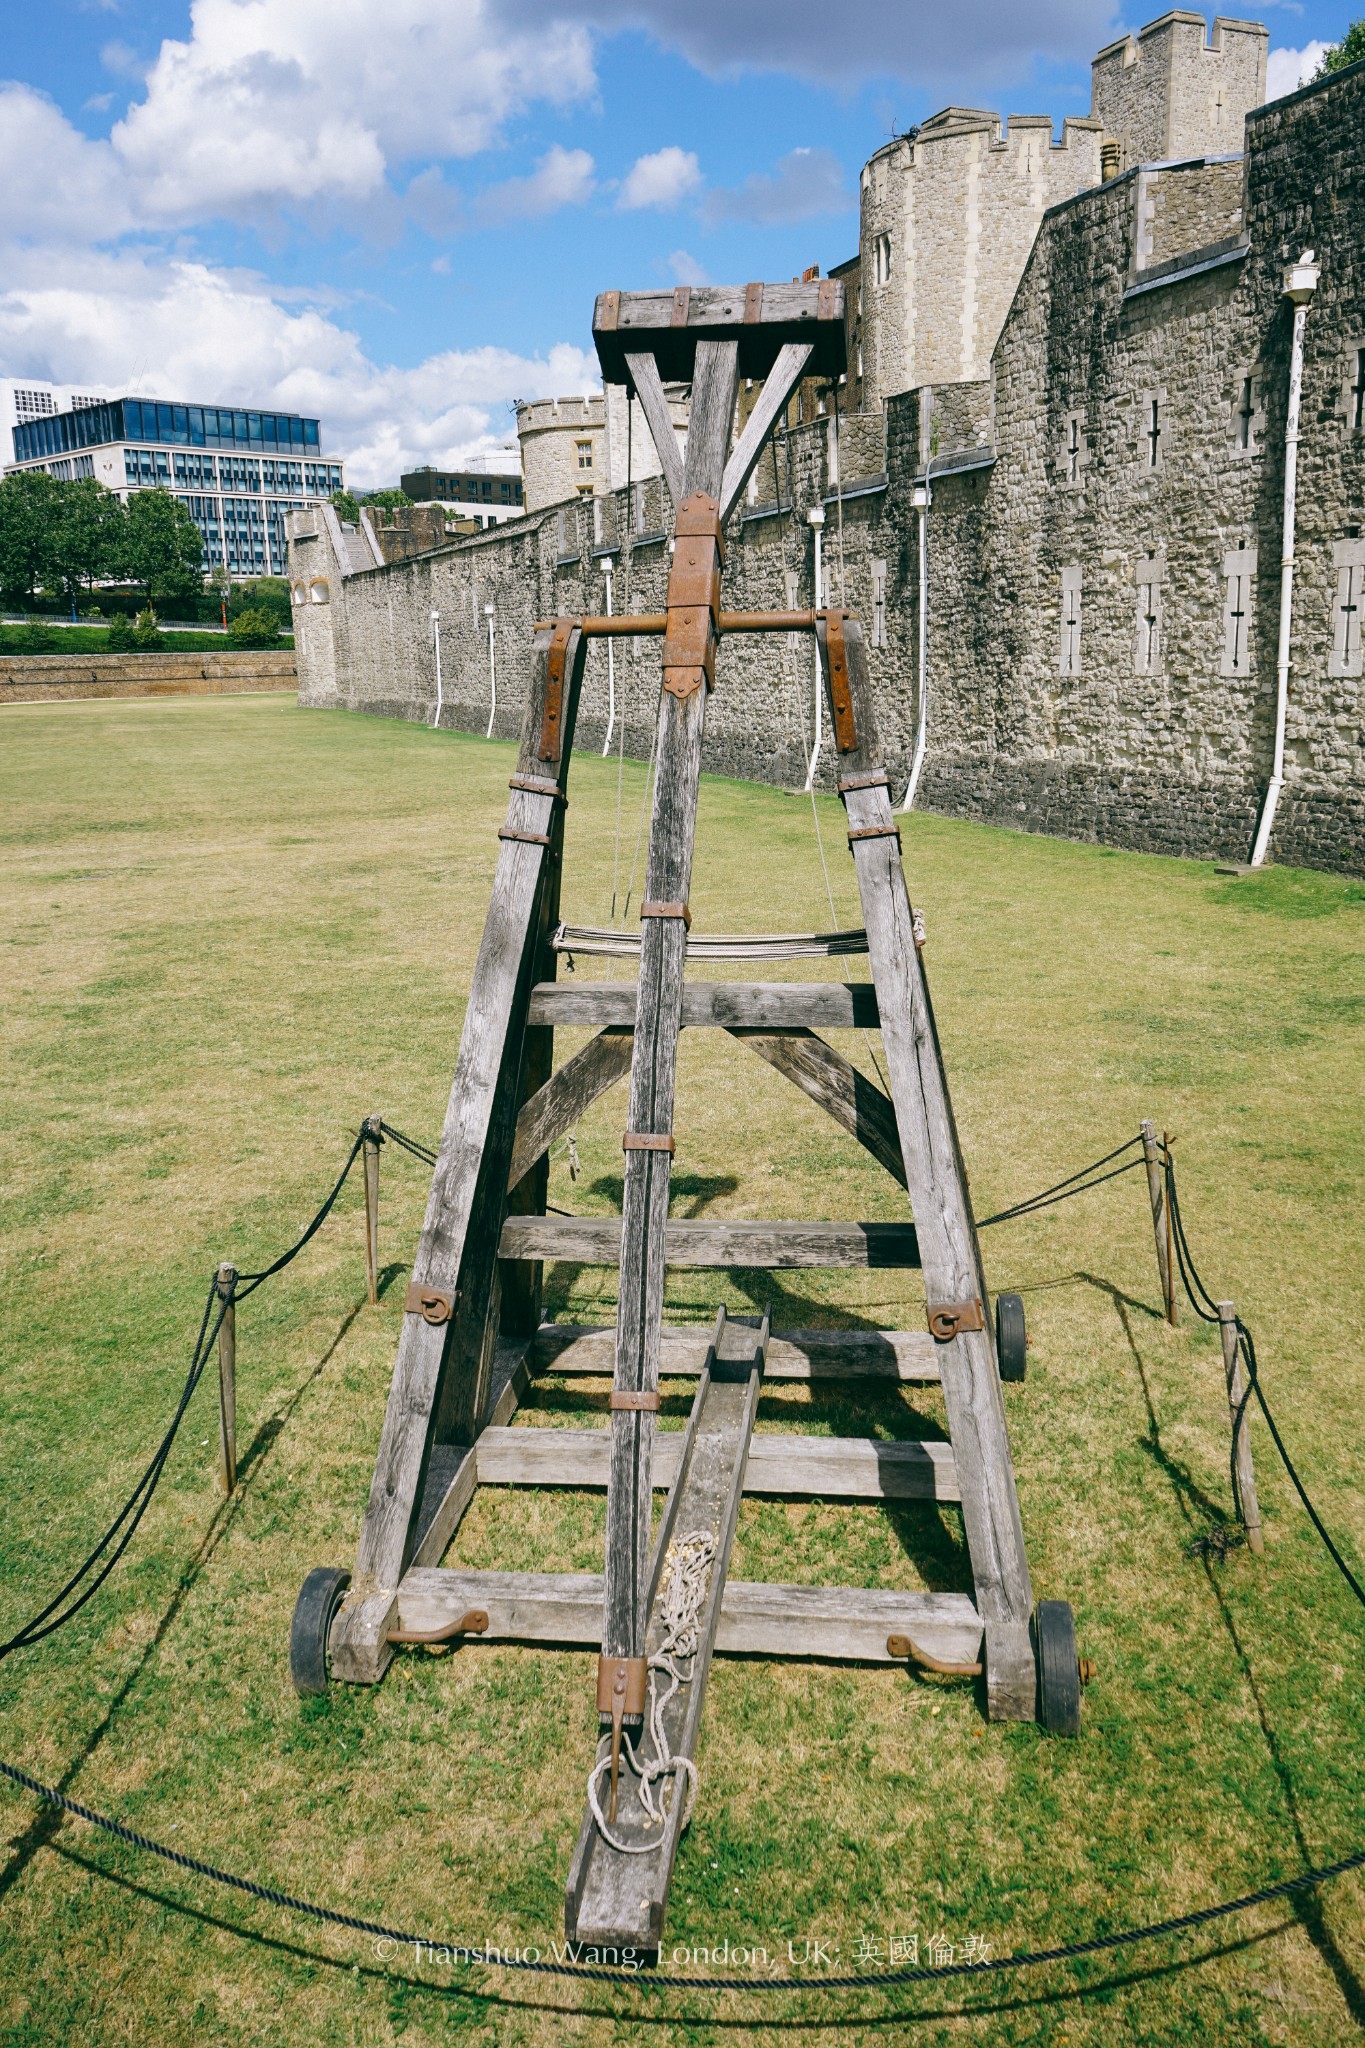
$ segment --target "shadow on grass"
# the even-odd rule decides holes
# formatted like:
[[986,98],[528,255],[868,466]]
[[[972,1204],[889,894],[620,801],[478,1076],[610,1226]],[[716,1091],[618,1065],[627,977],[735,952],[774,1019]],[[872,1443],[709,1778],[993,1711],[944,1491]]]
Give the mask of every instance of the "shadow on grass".
[[[1164,1449],[1148,1370],[1138,1345],[1130,1310],[1152,1313],[1098,1276],[1083,1272],[1076,1277],[1110,1297],[1136,1368],[1147,1417],[1147,1433],[1142,1445],[1171,1483],[1179,1512],[1194,1535],[1202,1534],[1209,1521],[1220,1527],[1228,1523],[1228,1513],[1197,1484],[1187,1467]],[[1305,1836],[1292,1774],[1283,1755],[1250,1656],[1219,1581],[1214,1559],[1204,1552],[1199,1564],[1255,1707],[1269,1758],[1282,1792],[1295,1843],[1305,1866],[1315,1861]],[[1326,1921],[1322,1901],[1314,1891],[1292,1897],[1294,1915],[1332,1975],[1356,2025],[1365,2027],[1365,1985],[1340,1949]]]
[[[1147,1984],[1177,1979],[1225,1957],[1246,1954],[1292,1930],[1296,1922],[1287,1918],[1235,1941],[1226,1941],[1173,1961],[1120,1971],[1092,1982],[1031,1996],[1020,1994],[956,2004],[896,2008],[875,2014],[846,2007],[831,2018],[798,2018],[781,2009],[786,1998],[801,1994],[774,1990],[774,2011],[728,2016],[697,2012],[696,2001],[705,1994],[676,1992],[689,2002],[688,2012],[651,2010],[643,2005],[623,2012],[624,2001],[662,1995],[668,1979],[650,1978],[648,1991],[621,1980],[621,2003],[570,2003],[566,1999],[521,1997],[480,1987],[436,1983],[416,1974],[332,1956],[299,1942],[254,1931],[113,1871],[73,1848],[54,1845],[54,1855],[127,1894],[205,1928],[211,1928],[257,1948],[319,1968],[438,1999],[481,2007],[607,2020],[619,2028],[677,2028],[681,2023],[752,2037],[764,2031],[798,2034],[892,2027],[907,2029],[942,2022],[1061,2008]],[[829,1994],[835,1999],[867,1997],[865,1993]],[[434,1948],[456,1945],[438,1940],[426,1944]]]
[[[283,1408],[262,1421],[239,1460],[237,1484],[232,1496],[218,1506],[196,1551],[180,1575],[174,1591],[149,1640],[111,1698],[99,1722],[87,1736],[57,1782],[57,1789],[68,1792],[81,1770],[106,1737],[127,1700],[176,1621],[185,1602],[241,1514],[245,1500],[266,1458],[305,1396],[328,1365],[366,1304],[363,1300],[352,1304],[320,1357],[291,1394]],[[13,1887],[39,1849],[49,1844],[64,1819],[59,1810],[43,1806],[26,1829],[8,1840],[9,1860],[0,1872],[0,1900]]]

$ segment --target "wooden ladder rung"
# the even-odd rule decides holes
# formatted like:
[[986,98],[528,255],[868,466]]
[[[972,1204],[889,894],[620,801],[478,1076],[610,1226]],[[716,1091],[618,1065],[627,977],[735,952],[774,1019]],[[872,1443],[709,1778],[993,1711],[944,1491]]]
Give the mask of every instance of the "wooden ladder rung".
[[[890,1664],[887,1636],[905,1633],[930,1654],[949,1662],[973,1662],[981,1655],[982,1623],[972,1598],[963,1594],[726,1582],[716,1646],[721,1653]],[[472,1608],[488,1613],[489,1627],[478,1640],[531,1642],[599,1648],[602,1629],[603,1585],[602,1575],[503,1573],[427,1567],[410,1569],[400,1585],[396,1627],[426,1630],[445,1626]]]
[[[821,1268],[919,1268],[920,1261],[917,1237],[913,1224],[888,1222],[796,1221],[766,1222],[724,1220],[670,1221],[666,1233],[666,1265],[677,1267],[760,1269]],[[568,1260],[589,1265],[615,1266],[620,1262],[620,1217],[508,1216],[501,1232],[499,1256],[511,1260]]]
[[[876,1029],[880,1024],[876,993],[871,983],[797,983],[685,982],[682,999],[682,1024],[691,1027],[769,1029]],[[532,989],[529,1024],[552,1027],[634,1028],[638,993],[635,984],[620,982],[592,982],[573,977],[562,982],[539,983]]]
[[[881,1379],[899,1383],[935,1383],[941,1379],[943,1348],[926,1330],[833,1330],[773,1331],[768,1350],[765,1380]],[[528,1362],[533,1373],[614,1376],[616,1328],[543,1323],[532,1342]],[[696,1377],[701,1371],[710,1342],[708,1330],[664,1326],[661,1332],[660,1376]]]
[[[952,1445],[935,1441],[886,1442],[862,1438],[830,1438],[787,1432],[760,1432],[752,1437],[743,1489],[746,1494],[831,1499],[929,1499],[955,1502],[959,1495]],[[610,1428],[492,1427],[482,1433],[475,1448],[478,1484],[598,1488],[607,1486],[611,1443]],[[668,1490],[676,1477],[683,1431],[655,1429],[650,1477],[655,1490]]]

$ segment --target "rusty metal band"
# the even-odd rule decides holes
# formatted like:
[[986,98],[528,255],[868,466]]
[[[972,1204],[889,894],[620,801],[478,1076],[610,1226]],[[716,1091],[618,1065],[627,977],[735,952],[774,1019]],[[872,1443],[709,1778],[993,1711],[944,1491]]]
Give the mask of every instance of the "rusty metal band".
[[841,754],[857,751],[858,743],[849,676],[845,622],[853,615],[840,610],[827,608],[824,614],[825,628],[825,647],[836,750]]
[[568,801],[567,795],[556,780],[531,775],[515,774],[509,779],[508,788],[546,796],[566,806]]
[[611,1657],[601,1653],[598,1659],[597,1682],[597,1704],[599,1713],[635,1715],[644,1713],[648,1681],[648,1664],[645,1658]]
[[640,918],[681,919],[689,931],[691,923],[690,908],[686,903],[674,902],[647,902],[640,904],[639,912]]
[[551,846],[551,840],[547,835],[503,827],[498,832],[499,839],[537,845],[547,848]]
[[618,324],[621,293],[615,290],[602,292],[599,299],[600,314],[596,324],[598,331],[607,332],[616,331]]
[[404,1313],[420,1315],[428,1324],[439,1326],[449,1321],[454,1313],[455,1294],[415,1281],[409,1285],[404,1302]]
[[655,1134],[637,1133],[628,1131],[623,1134],[623,1151],[650,1151],[667,1152],[671,1157],[677,1151],[673,1134]]
[[538,756],[541,760],[558,761],[562,750],[565,679],[568,645],[571,635],[577,630],[578,622],[574,617],[562,616],[554,620],[551,627],[551,638],[546,660],[545,696]]
[[872,770],[852,774],[840,778],[837,785],[838,793],[842,796],[851,791],[890,786],[889,779],[883,770]]
[[660,1407],[660,1396],[657,1390],[624,1391],[613,1389],[609,1398],[609,1409],[618,1412],[658,1412]]
[[755,324],[761,321],[764,292],[764,285],[760,282],[749,282],[745,289],[745,306],[743,318],[746,325]]
[[982,1331],[985,1327],[982,1303],[979,1297],[964,1301],[954,1302],[930,1301],[925,1304],[929,1331],[937,1341],[944,1342],[951,1340],[964,1331]]
[[673,328],[686,327],[688,323],[690,303],[690,287],[683,285],[675,288],[670,323]]
[[817,319],[823,320],[837,318],[838,281],[830,278],[819,281],[817,297]]
[[883,838],[895,838],[899,849],[901,842],[900,828],[895,824],[852,829],[847,835],[850,846],[855,842]]

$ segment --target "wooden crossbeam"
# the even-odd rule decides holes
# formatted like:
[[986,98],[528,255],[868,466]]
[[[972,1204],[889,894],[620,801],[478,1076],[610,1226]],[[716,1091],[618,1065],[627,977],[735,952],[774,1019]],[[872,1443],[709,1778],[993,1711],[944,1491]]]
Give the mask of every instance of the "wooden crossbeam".
[[[784,1432],[760,1432],[752,1438],[743,1492],[759,1496],[858,1500],[901,1499],[957,1500],[959,1496],[951,1444],[933,1441],[886,1442],[867,1438],[830,1438]],[[607,1428],[571,1430],[554,1427],[486,1428],[476,1444],[477,1483],[513,1486],[604,1488],[608,1480],[610,1437]],[[655,1434],[651,1478],[655,1491],[671,1489],[677,1475],[682,1432],[659,1429]]]
[[[937,1342],[927,1330],[852,1330],[777,1330],[770,1335],[764,1381],[879,1380],[894,1383],[937,1383],[941,1378],[941,1356],[948,1347]],[[527,1354],[531,1372],[559,1375],[610,1377],[615,1363],[615,1329],[543,1323]],[[702,1370],[710,1339],[703,1330],[664,1326],[660,1334],[660,1377],[694,1377]]]
[[[681,1014],[683,1027],[768,1030],[807,1029],[877,1029],[879,1022],[875,989],[871,983],[711,983],[688,981],[684,983]],[[562,1027],[633,1028],[638,994],[633,984],[614,982],[587,982],[571,976],[567,980],[538,984],[532,991],[529,1015],[532,1023]]]
[[903,1187],[905,1174],[894,1109],[885,1094],[842,1055],[809,1030],[790,1029],[780,1033],[731,1026],[731,1034],[793,1083],[865,1147]]
[[[889,1664],[888,1635],[909,1634],[919,1646],[947,1662],[972,1662],[980,1655],[983,1628],[971,1597],[963,1594],[745,1582],[726,1580],[715,1647],[718,1654]],[[603,1582],[600,1574],[517,1573],[413,1567],[402,1582],[397,1608],[398,1623],[405,1631],[441,1628],[475,1607],[487,1613],[490,1623],[480,1642],[514,1641],[596,1649],[602,1632]]]
[[[667,1218],[653,1245],[662,1266],[766,1270],[820,1268],[916,1269],[921,1262],[915,1225],[895,1222],[698,1220]],[[589,1265],[615,1265],[624,1258],[622,1218],[553,1215],[507,1217],[498,1247],[503,1258],[568,1260]],[[650,1354],[653,1365],[651,1384],[657,1384],[658,1338],[656,1328]]]
[[[857,745],[839,752],[839,772],[880,1014],[882,1040],[929,1301],[987,1300],[983,1269],[924,967],[915,932],[886,778],[880,767],[873,697],[861,624],[851,617],[843,624],[844,677],[831,675],[829,636],[823,625],[817,635],[832,723],[840,691],[851,709]],[[985,1625],[988,1709],[994,1718],[1033,1719],[1036,1703],[1036,1671],[1030,1639],[1032,1596],[990,1319],[983,1313],[981,1330],[961,1332],[943,1361],[942,1380],[979,1610]]]
[[[665,1591],[671,1545],[704,1536],[714,1545],[696,1624],[695,1643],[683,1666],[688,1681],[680,1688],[661,1678],[665,1693],[658,1715],[673,1757],[694,1758],[760,1389],[769,1328],[766,1314],[757,1333],[739,1324],[727,1330],[721,1308],[708,1368],[701,1377],[687,1430],[680,1436],[678,1467],[657,1536],[651,1564],[646,1654],[656,1655],[670,1648]],[[639,1779],[623,1766],[612,1841],[600,1829],[590,1806],[585,1816],[566,1887],[565,1926],[570,1940],[658,1946],[669,1889],[687,1801],[685,1777],[679,1772],[662,1828],[651,1829],[638,1795]],[[653,1723],[638,1736],[643,1756],[655,1755]],[[653,1846],[650,1853],[630,1853],[615,1846],[619,1842]]]

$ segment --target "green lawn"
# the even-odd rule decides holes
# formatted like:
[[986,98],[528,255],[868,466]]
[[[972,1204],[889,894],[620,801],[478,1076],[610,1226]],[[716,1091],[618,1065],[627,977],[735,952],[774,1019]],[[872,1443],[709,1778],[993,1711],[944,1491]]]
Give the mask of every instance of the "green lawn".
[[[169,1415],[214,1263],[263,1264],[308,1219],[367,1111],[430,1141],[439,1131],[514,758],[506,745],[255,698],[12,707],[0,715],[6,1016],[0,1318],[0,1632],[42,1606],[127,1492]],[[842,1963],[892,1935],[1039,1947],[1204,1905],[1361,1846],[1362,1624],[1253,1423],[1268,1548],[1212,1561],[1190,1545],[1228,1517],[1227,1423],[1217,1346],[1200,1327],[1165,1328],[1140,1176],[985,1237],[990,1285],[1024,1293],[1033,1339],[1027,1384],[1005,1391],[1036,1592],[1070,1599],[1098,1671],[1079,1744],[984,1722],[971,1686],[869,1670],[718,1660],[706,1704],[701,1795],[676,1874],[669,1936],[680,1945],[823,1943]],[[217,1499],[215,1401],[206,1381],[126,1563],[65,1632],[0,1666],[0,1754],[184,1850],[361,1916],[510,1943],[555,1940],[595,1727],[588,1657],[509,1647],[402,1655],[382,1684],[301,1706],[286,1679],[288,1618],[308,1566],[352,1561],[426,1187],[423,1169],[389,1149],[383,1162],[384,1301],[365,1308],[358,1187],[298,1263],[239,1312],[239,1494]],[[1146,1113],[1176,1133],[1186,1216],[1205,1275],[1253,1324],[1272,1401],[1321,1509],[1353,1561],[1365,1554],[1359,1463],[1365,1376],[1361,1102],[1365,1055],[1365,886],[1281,870],[1255,878],[915,816],[904,845],[978,1212],[990,1213],[1122,1141]],[[494,1974],[469,1978],[211,1889],[0,1787],[0,2043],[333,2043],[900,2040],[1345,2044],[1365,2024],[1365,1914],[1359,1877],[1184,1939],[1019,1978],[840,1997],[640,1994]],[[684,1038],[675,1187],[681,1214],[895,1217],[899,1192],[776,1074],[719,1033]],[[968,1583],[957,1511],[746,1502],[732,1566],[736,1576],[955,1587]],[[704,780],[693,907],[697,929],[810,929],[828,918],[809,802],[773,790]],[[673,1274],[669,1313],[698,1320],[774,1299],[776,1323],[918,1321],[918,1276]],[[478,1566],[600,1569],[602,1496],[481,1493],[453,1553]],[[588,754],[574,766],[565,915],[604,923],[612,891],[617,768]],[[761,1426],[916,1437],[943,1427],[932,1388],[871,1400],[787,1387],[765,1398]],[[556,1155],[551,1201],[605,1212],[620,1189],[620,1095],[583,1120],[578,1179]],[[614,1273],[554,1274],[556,1316],[611,1320]],[[601,1391],[548,1384],[527,1424],[604,1418]],[[858,922],[839,807],[820,802],[839,920]],[[633,849],[644,769],[624,767],[624,867]]]

